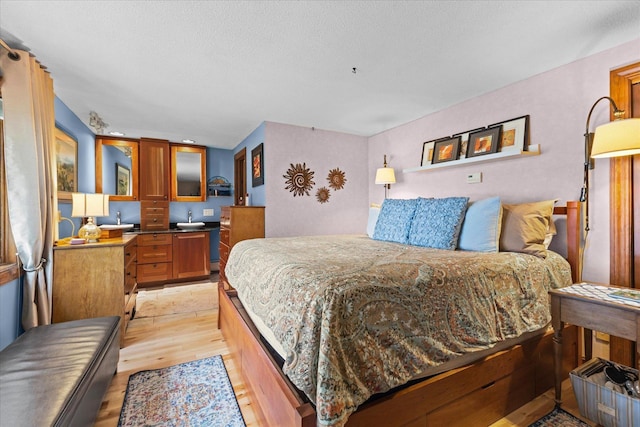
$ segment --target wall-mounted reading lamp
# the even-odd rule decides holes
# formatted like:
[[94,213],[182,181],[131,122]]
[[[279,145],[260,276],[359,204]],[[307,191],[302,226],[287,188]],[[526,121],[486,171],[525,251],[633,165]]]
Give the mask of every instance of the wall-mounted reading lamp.
[[385,200],[388,196],[388,192],[390,189],[390,185],[396,183],[394,169],[387,166],[386,153],[384,156],[384,165],[382,168],[378,168],[376,174],[375,180],[375,184],[380,184],[384,185],[385,189]]
[[[605,96],[600,98],[594,103],[589,112],[586,123],[585,142],[584,180],[581,192],[580,201],[585,203],[585,231],[589,231],[588,212],[589,180],[589,170],[594,168],[593,158],[600,158],[626,156],[640,154],[640,119],[636,118],[632,118],[624,119],[625,111],[618,109],[612,98]],[[601,125],[596,128],[595,134],[589,132],[590,119],[594,109],[599,102],[605,99],[609,101],[613,109],[614,121]]]

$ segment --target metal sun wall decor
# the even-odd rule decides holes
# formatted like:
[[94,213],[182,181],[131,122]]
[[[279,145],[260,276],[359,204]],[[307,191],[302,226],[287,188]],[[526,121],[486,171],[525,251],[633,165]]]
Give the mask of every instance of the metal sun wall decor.
[[[307,168],[306,163],[298,164],[291,164],[285,175],[282,177],[286,179],[286,184],[285,188],[292,193],[294,197],[308,195],[316,183],[313,180],[314,172]],[[330,169],[327,176],[328,186],[335,191],[343,189],[347,180],[344,172],[338,168]],[[327,203],[331,195],[331,190],[324,186],[317,189],[315,196],[317,201],[322,204]]]
[[322,187],[317,190],[316,194],[316,198],[319,203],[323,204],[328,202],[330,197],[330,191],[327,187]]
[[309,192],[315,184],[313,180],[314,172],[307,168],[305,163],[302,164],[299,163],[295,164],[291,164],[285,175],[283,175],[286,184],[285,189],[286,189],[293,193],[293,197],[306,195],[309,196]]
[[338,168],[330,170],[326,180],[329,182],[329,187],[335,190],[339,190],[343,188],[347,180],[346,181],[345,173]]

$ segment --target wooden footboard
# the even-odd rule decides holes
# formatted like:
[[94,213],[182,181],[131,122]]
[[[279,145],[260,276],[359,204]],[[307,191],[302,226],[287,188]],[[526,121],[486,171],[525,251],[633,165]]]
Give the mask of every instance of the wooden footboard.
[[[397,426],[437,425],[460,426],[491,424],[552,387],[554,383],[554,371],[552,345],[552,333],[549,332],[506,350],[496,353],[470,365],[434,376],[378,399],[365,403],[348,420],[347,427],[361,427],[374,425]],[[316,415],[313,406],[305,401],[285,376],[260,339],[258,332],[238,300],[234,290],[226,291],[221,282],[219,288],[220,319],[219,324],[232,352],[233,357],[251,394],[251,400],[256,403],[256,415],[260,425],[286,427],[307,427],[316,426]],[[564,378],[578,363],[577,340],[577,328],[570,326],[563,332]]]
[[260,426],[290,426],[311,427],[316,425],[316,416],[314,408],[300,397],[294,387],[281,371],[276,362],[259,338],[259,334],[237,298],[234,290],[225,291],[222,280],[219,284],[219,325],[231,351],[231,355],[239,369],[250,393],[251,401],[256,403],[256,416]]

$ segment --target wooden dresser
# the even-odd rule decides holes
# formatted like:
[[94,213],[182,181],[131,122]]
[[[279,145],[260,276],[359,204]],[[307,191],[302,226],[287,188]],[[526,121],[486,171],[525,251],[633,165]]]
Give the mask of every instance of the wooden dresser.
[[58,242],[54,249],[54,265],[52,293],[52,317],[54,323],[88,318],[117,315],[121,317],[121,339],[120,346],[124,347],[124,337],[128,322],[135,313],[135,308],[137,285],[137,248],[136,235],[126,235],[120,238],[102,239],[96,243],[89,243],[81,245],[70,245],[66,242]]
[[145,233],[138,235],[138,282],[141,287],[145,287],[148,283],[163,282],[170,280],[173,274],[173,256],[172,233]]
[[236,243],[240,241],[255,238],[261,238],[265,237],[265,219],[263,206],[221,206],[220,223],[219,263],[220,277],[226,289],[229,287],[224,271],[231,250]]

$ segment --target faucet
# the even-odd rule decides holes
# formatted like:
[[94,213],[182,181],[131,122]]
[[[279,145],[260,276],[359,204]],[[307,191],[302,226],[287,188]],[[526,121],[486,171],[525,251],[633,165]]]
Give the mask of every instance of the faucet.
[[191,223],[192,221],[192,212],[190,209],[188,212],[188,223]]
[[120,211],[117,211],[116,216],[116,224],[119,225],[121,224],[121,215]]

